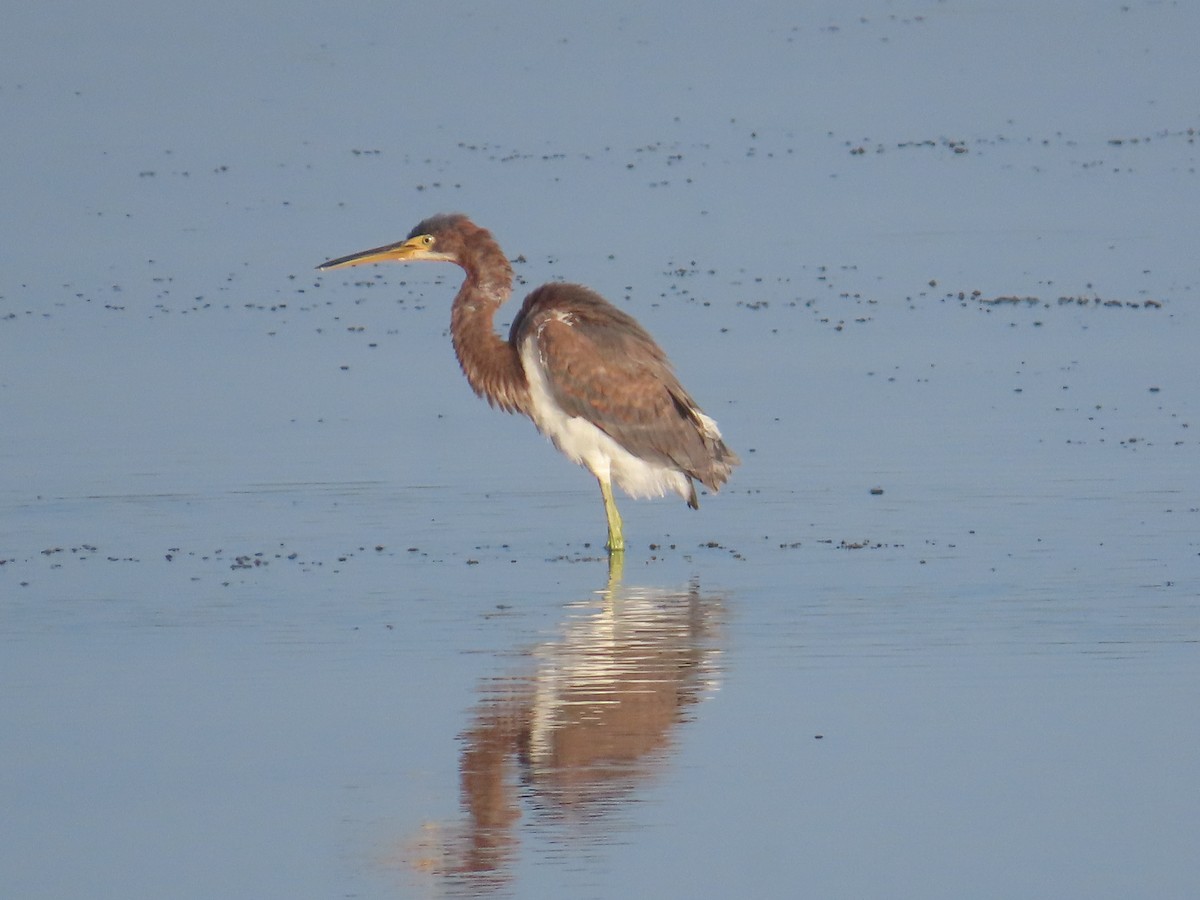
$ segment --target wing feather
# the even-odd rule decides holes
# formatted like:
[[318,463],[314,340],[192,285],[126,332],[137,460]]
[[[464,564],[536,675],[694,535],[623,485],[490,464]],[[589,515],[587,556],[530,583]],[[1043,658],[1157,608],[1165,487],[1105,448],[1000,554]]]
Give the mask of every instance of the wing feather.
[[513,342],[521,342],[532,336],[546,372],[553,398],[566,413],[589,420],[637,457],[674,467],[714,489],[726,480],[738,458],[726,448],[712,420],[706,417],[678,380],[664,352],[635,320],[583,286],[555,284],[540,288],[529,296],[513,325]]

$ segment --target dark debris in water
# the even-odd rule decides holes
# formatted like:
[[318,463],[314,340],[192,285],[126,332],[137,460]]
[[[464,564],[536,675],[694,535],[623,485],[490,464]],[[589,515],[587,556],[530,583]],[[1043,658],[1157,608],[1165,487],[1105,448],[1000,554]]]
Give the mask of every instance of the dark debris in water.
[[888,545],[878,542],[873,542],[869,540],[862,540],[856,541],[843,539],[838,546],[841,549],[849,550],[872,549],[881,549]]
[[[384,543],[358,546],[352,550],[334,554],[327,560],[303,555],[281,543],[275,550],[231,553],[222,547],[212,550],[187,550],[179,546],[171,546],[151,556],[147,562],[157,559],[174,567],[185,566],[189,562],[194,565],[215,566],[220,570],[242,571],[267,569],[271,564],[292,564],[302,571],[326,570],[336,573],[344,565],[361,556],[378,558],[390,556]],[[97,559],[111,563],[145,564],[141,556],[112,552],[101,552],[97,544],[83,543],[72,546],[53,545],[38,551],[36,556],[23,558],[16,556],[0,558],[0,566],[17,566],[33,563],[38,556],[51,560],[49,569],[61,569],[66,561],[72,558],[81,562]],[[409,547],[406,552],[411,556],[424,555],[417,547]],[[21,582],[24,587],[29,582]]]
[[[1106,299],[1098,296],[1081,296],[1060,296],[1055,303],[1059,306],[1072,306],[1099,308],[1162,309],[1163,302],[1155,299],[1133,300]],[[971,295],[971,299],[986,306],[1021,306],[1051,308],[1051,302],[1036,296],[1001,295],[994,297],[984,297],[976,290]],[[963,291],[955,295],[947,295],[959,300],[964,300],[968,297]]]

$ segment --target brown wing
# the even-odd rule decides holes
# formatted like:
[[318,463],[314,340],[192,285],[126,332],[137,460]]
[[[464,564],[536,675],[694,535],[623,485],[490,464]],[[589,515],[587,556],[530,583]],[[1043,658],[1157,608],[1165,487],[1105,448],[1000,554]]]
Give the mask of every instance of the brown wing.
[[724,482],[738,459],[704,423],[699,408],[677,379],[663,351],[635,320],[586,287],[552,283],[530,294],[512,327],[511,341],[518,346],[532,335],[547,373],[553,397],[566,413],[587,419],[637,457],[674,467],[714,489]]

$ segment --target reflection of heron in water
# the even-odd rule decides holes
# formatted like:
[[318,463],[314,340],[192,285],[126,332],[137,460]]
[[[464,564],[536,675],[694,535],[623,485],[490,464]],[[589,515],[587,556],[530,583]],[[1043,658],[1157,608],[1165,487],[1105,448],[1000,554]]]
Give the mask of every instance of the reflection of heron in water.
[[331,260],[318,267],[323,270],[386,261],[433,260],[459,264],[466,276],[451,309],[451,336],[462,370],[474,391],[505,411],[524,413],[571,460],[587,468],[598,480],[608,521],[608,549],[615,555],[625,550],[621,520],[611,490],[613,480],[630,496],[645,497],[677,493],[693,508],[699,507],[693,479],[716,491],[740,460],[724,443],[716,422],[703,413],[674,374],[665,353],[633,318],[582,285],[555,283],[544,285],[527,296],[504,341],[492,329],[496,310],[510,297],[514,272],[492,235],[461,215],[439,215],[418,223],[406,240]]
[[461,736],[461,799],[467,815],[460,829],[439,838],[441,848],[425,847],[419,865],[454,880],[466,879],[476,887],[503,884],[517,850],[517,822],[524,813],[546,827],[569,827],[572,834],[587,833],[587,825],[612,828],[604,822],[662,766],[674,742],[676,726],[687,718],[687,710],[718,684],[722,600],[701,596],[696,586],[680,592],[610,587],[600,600],[574,605],[559,639],[532,649],[533,673],[488,681],[471,725]]

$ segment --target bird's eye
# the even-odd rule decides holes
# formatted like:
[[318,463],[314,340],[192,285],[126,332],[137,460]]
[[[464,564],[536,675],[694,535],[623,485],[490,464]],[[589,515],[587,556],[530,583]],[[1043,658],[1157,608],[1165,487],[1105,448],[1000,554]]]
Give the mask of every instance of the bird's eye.
[[432,235],[424,235],[422,238],[423,246],[430,247],[434,244],[435,240]]

